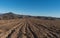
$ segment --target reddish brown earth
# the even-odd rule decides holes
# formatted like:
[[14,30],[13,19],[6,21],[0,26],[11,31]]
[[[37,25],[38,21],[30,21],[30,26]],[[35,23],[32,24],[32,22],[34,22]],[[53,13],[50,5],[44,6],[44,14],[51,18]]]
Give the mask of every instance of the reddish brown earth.
[[15,19],[5,20],[0,20],[0,38],[60,38],[60,20],[47,20],[39,19],[35,18],[37,19],[33,18],[23,18],[19,19]]

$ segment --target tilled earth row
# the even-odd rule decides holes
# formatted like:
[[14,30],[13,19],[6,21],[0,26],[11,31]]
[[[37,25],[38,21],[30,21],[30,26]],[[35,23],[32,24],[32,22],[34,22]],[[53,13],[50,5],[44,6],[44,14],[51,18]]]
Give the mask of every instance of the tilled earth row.
[[[10,24],[13,26],[13,28],[11,28],[7,31],[5,31],[5,32],[0,34],[0,38],[60,38],[60,28],[58,26],[57,28],[55,24],[54,26],[54,23],[52,25],[48,25],[50,24],[47,22],[43,23],[45,22],[43,20],[43,22],[39,20],[41,19],[36,19],[30,18],[32,19],[26,18],[22,19],[17,20],[17,21],[16,20],[14,21],[13,20],[14,24]],[[15,24],[15,21],[17,22]],[[57,23],[59,22],[54,22],[56,23]],[[47,23],[48,23],[47,25],[46,23]]]

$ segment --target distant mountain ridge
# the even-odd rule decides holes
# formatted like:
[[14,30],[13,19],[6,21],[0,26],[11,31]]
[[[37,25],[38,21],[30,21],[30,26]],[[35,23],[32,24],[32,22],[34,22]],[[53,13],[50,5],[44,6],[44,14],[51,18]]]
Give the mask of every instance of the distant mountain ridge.
[[15,19],[19,18],[18,15],[15,14],[11,12],[3,14],[0,15],[0,19]]
[[21,15],[15,14],[11,12],[3,14],[0,14],[0,20],[4,20],[11,19],[17,19],[25,17],[30,18],[35,18],[47,20],[60,20],[60,18],[52,17],[40,16],[33,16],[25,15]]

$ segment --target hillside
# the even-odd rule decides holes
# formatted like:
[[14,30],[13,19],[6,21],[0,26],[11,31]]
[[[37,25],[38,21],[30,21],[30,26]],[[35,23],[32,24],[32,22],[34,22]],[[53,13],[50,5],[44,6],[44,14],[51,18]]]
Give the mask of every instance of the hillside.
[[47,20],[60,20],[60,18],[52,17],[40,16],[35,16],[25,15],[21,15],[15,14],[11,12],[3,14],[0,14],[0,20],[5,20],[12,19],[16,19],[25,18],[23,17],[28,18],[35,18]]
[[51,17],[47,17],[43,16],[45,17],[41,16],[35,16],[21,15],[16,14],[9,12],[11,13],[7,13],[0,15],[0,38],[60,38],[60,18]]

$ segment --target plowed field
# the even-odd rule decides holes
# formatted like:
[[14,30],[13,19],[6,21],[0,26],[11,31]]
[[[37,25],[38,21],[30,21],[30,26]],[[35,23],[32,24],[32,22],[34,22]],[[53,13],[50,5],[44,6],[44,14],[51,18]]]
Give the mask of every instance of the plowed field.
[[45,20],[39,19],[35,18],[37,19],[33,18],[21,18],[23,19],[18,19],[4,20],[0,20],[0,38],[60,38],[60,20]]

